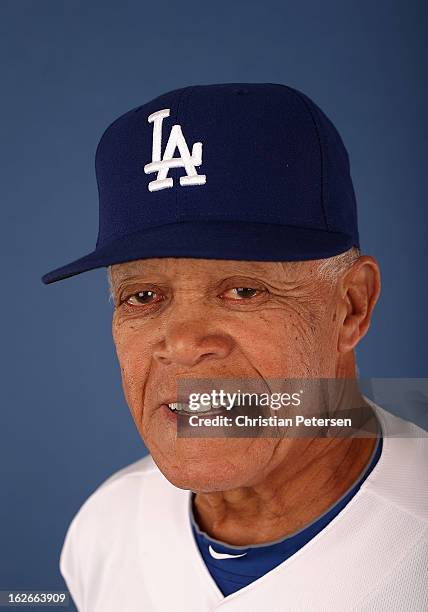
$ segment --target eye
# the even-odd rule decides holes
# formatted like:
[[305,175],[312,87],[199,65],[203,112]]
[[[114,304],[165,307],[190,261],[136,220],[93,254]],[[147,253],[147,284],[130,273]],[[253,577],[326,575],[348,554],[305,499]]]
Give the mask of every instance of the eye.
[[[223,296],[228,297],[230,299],[247,300],[257,296],[261,291],[261,290],[255,288],[245,287],[235,287],[223,293]],[[228,293],[233,295],[227,296]]]
[[157,297],[159,297],[157,293],[153,291],[149,290],[144,290],[146,291],[141,291],[137,293],[133,294],[126,299],[126,303],[132,306],[145,305],[151,304],[155,301]]

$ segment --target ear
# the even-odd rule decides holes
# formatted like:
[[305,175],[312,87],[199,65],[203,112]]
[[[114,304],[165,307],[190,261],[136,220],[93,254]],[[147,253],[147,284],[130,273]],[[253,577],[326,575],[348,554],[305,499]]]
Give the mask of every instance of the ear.
[[379,266],[374,258],[369,256],[361,256],[351,267],[341,280],[340,287],[341,302],[340,309],[342,323],[338,336],[338,353],[345,353],[353,350],[360,340],[366,333],[369,327],[372,313],[379,296],[381,287]]

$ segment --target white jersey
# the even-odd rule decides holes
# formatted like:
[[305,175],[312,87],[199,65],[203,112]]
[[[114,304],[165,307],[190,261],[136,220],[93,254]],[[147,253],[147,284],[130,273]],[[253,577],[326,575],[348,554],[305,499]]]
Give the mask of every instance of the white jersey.
[[258,580],[227,597],[223,596],[206,568],[193,537],[189,515],[189,491],[176,488],[162,475],[149,455],[119,471],[103,483],[85,502],[70,524],[61,554],[60,569],[79,611],[88,612],[280,612],[428,612],[428,502],[427,498],[428,444],[426,432],[372,404],[380,421],[384,435],[382,455],[372,472],[348,504],[326,527],[296,553]]

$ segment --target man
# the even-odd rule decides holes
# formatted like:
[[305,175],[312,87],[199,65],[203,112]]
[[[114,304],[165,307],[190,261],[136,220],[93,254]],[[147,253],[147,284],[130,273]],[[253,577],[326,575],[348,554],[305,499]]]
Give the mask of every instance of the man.
[[[86,501],[70,525],[61,556],[61,571],[79,610],[91,612],[128,611],[346,611],[427,610],[426,571],[427,567],[426,444],[423,431],[368,401],[375,435],[291,435],[292,427],[278,437],[266,435],[184,435],[179,424],[190,421],[190,404],[180,396],[181,381],[255,380],[268,387],[271,380],[356,381],[354,349],[367,330],[381,288],[377,261],[360,255],[355,201],[346,150],[332,123],[307,96],[287,86],[271,84],[229,84],[189,87],[167,93],[117,119],[105,132],[97,149],[96,167],[100,198],[100,226],[96,249],[90,254],[43,277],[46,284],[95,268],[107,266],[114,303],[113,332],[127,403],[150,455],[114,474]],[[234,413],[212,402],[195,416]],[[340,407],[350,409],[347,398]],[[306,405],[318,409],[316,400]]]

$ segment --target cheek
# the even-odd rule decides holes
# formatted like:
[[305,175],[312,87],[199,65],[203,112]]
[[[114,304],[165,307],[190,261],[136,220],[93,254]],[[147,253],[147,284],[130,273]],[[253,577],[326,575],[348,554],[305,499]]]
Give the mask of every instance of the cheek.
[[279,378],[286,376],[292,378],[306,377],[309,369],[313,369],[313,361],[316,354],[316,328],[303,313],[288,312],[283,309],[277,309],[263,314],[253,321],[249,321],[239,336],[241,347],[247,358],[254,368],[260,372],[264,377]]
[[133,329],[115,328],[113,335],[118,359],[121,371],[122,384],[125,398],[132,413],[134,418],[140,420],[141,404],[141,399],[145,382],[147,378],[150,367],[151,353],[148,346],[141,339],[145,337],[140,333],[136,333]]

